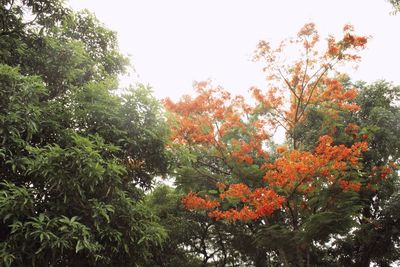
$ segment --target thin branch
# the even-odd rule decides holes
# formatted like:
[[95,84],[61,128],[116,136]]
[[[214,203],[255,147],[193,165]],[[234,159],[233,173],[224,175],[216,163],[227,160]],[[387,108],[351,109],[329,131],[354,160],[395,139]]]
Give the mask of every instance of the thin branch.
[[285,129],[285,131],[288,131],[288,129],[282,122],[277,119],[274,119],[279,125]]
[[310,102],[312,96],[320,81],[325,74],[328,70],[332,69],[332,68],[338,61],[332,64],[330,63],[328,63],[328,67],[325,67],[325,70],[323,71],[315,82],[308,97],[307,101],[302,110],[299,116],[299,119],[303,116],[306,109]]
[[295,89],[293,89],[289,82],[283,74],[280,69],[281,68],[277,68],[278,73],[280,74],[281,78],[283,78],[290,91],[292,92],[297,99],[299,99],[299,96],[296,94]]
[[[215,146],[220,153],[222,157],[221,158],[226,165],[227,165],[228,169],[232,172],[233,168],[228,164],[226,155],[225,154],[223,150],[218,144],[218,139],[217,141],[215,134],[214,136],[214,140],[216,144],[216,146]],[[218,124],[215,122],[214,124],[217,130],[218,134],[218,135],[222,140],[222,137]],[[228,149],[229,156],[232,157],[232,155],[230,151]]]
[[306,65],[302,81],[302,88],[304,88],[304,85],[308,69],[309,63],[309,48],[306,48]]
[[194,166],[193,168],[200,174],[204,176],[205,176],[205,177],[210,184],[215,185],[219,180],[216,178],[207,173],[204,172]]
[[279,119],[282,119],[285,123],[289,123],[290,124],[294,122],[280,114],[283,111],[281,111],[275,107],[271,106],[271,108],[277,113],[272,114],[279,117],[281,118]]
[[198,159],[197,162],[201,163],[202,165],[215,171],[216,172],[217,172],[227,175],[231,175],[231,173],[229,172],[212,165],[206,162],[202,161]]
[[296,124],[298,117],[298,113],[302,104],[302,102],[301,102],[305,89],[305,81],[307,74],[309,62],[308,52],[309,54],[309,48],[306,48],[306,64],[303,77],[302,82],[301,90],[298,104],[296,108],[295,117]]

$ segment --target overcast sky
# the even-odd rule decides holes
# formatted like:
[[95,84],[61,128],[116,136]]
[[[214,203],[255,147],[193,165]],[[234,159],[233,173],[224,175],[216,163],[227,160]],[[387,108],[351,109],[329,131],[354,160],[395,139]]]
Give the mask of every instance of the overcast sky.
[[385,0],[257,0],[140,0],[69,0],[69,4],[76,10],[86,8],[93,12],[107,27],[117,32],[121,51],[130,57],[136,72],[130,79],[130,83],[138,81],[153,86],[154,94],[159,98],[170,97],[177,99],[180,95],[192,93],[192,82],[211,78],[214,82],[235,93],[244,93],[253,85],[263,88],[264,78],[259,66],[251,61],[251,56],[260,39],[276,41],[295,35],[306,22],[315,22],[322,38],[330,34],[339,35],[343,26],[346,22],[354,25],[357,33],[373,36],[357,70],[352,70],[351,77],[356,80],[372,81],[382,79],[400,84],[400,14],[396,16],[390,15],[391,7]]

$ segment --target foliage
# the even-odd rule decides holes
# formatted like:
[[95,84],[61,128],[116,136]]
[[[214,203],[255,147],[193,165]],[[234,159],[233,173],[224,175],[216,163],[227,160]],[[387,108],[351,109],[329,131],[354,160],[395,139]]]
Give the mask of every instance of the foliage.
[[399,87],[383,81],[379,81],[370,85],[359,83],[360,92],[357,98],[357,102],[361,108],[360,112],[349,118],[360,126],[358,135],[368,135],[369,149],[363,157],[363,179],[372,186],[372,190],[361,190],[362,209],[357,219],[357,225],[353,232],[344,238],[337,241],[338,250],[334,252],[344,265],[353,262],[361,266],[375,262],[381,266],[388,266],[398,259],[399,229],[399,222],[393,208],[398,205],[399,184],[398,171],[400,145],[398,137],[400,133],[399,125],[400,113],[398,102],[400,94]]
[[[279,256],[280,262],[287,266],[303,266],[307,263],[327,265],[324,254],[330,246],[324,247],[332,237],[345,234],[358,224],[354,219],[363,209],[363,195],[379,185],[380,181],[372,180],[366,174],[372,167],[384,174],[380,177],[384,180],[391,171],[391,167],[375,162],[367,165],[362,156],[368,157],[367,148],[373,149],[367,132],[359,134],[358,122],[343,118],[361,115],[365,106],[356,104],[358,89],[343,75],[338,73],[336,65],[360,60],[358,52],[365,47],[368,37],[354,35],[353,26],[345,25],[342,39],[328,38],[326,52],[318,53],[319,36],[313,24],[306,24],[300,31],[297,38],[284,41],[275,50],[265,41],[259,43],[255,58],[264,62],[267,75],[270,82],[266,94],[256,87],[251,90],[255,99],[255,105],[246,104],[243,97],[233,97],[221,88],[212,86],[207,82],[197,82],[197,97],[186,96],[176,103],[168,99],[164,103],[169,113],[168,119],[172,132],[170,148],[175,157],[177,181],[179,187],[190,192],[181,200],[188,209],[207,214],[212,218],[238,224],[255,224],[257,235],[256,248],[261,250],[263,260],[252,259],[256,266],[266,266],[266,252]],[[282,126],[286,131],[288,141],[282,146],[274,147],[269,140],[268,131]],[[294,60],[289,66],[285,56],[292,45],[299,46],[299,60]],[[319,122],[318,126],[311,124],[313,120]]]
[[388,0],[388,2],[392,5],[394,10],[393,11],[394,14],[398,14],[396,13],[399,12],[400,8],[400,1],[396,0]]
[[189,212],[180,201],[185,194],[181,190],[163,185],[157,187],[146,198],[146,203],[155,213],[160,218],[160,222],[165,228],[168,234],[168,238],[166,242],[151,249],[151,258],[147,261],[145,266],[224,266],[232,265],[235,266],[240,266],[251,263],[250,259],[254,256],[255,250],[251,241],[251,233],[247,233],[238,227],[233,227],[222,222],[213,220],[205,214]]
[[150,89],[140,84],[117,94],[117,76],[125,70],[127,59],[119,53],[115,33],[107,29],[89,12],[75,13],[64,7],[60,1],[1,1],[0,58],[0,181],[0,266],[115,266],[139,264],[146,261],[150,248],[162,243],[166,237],[166,232],[148,207],[143,204],[144,192],[152,186],[154,177],[166,175],[168,166],[167,157],[164,149],[167,130],[162,118],[160,105],[151,95]]
[[[253,100],[249,105],[244,97],[232,95],[208,81],[195,83],[196,95],[184,97],[179,101],[164,100],[165,113],[148,88],[140,84],[118,91],[118,75],[124,72],[129,61],[118,51],[116,33],[106,29],[88,10],[76,13],[64,7],[61,0],[3,0],[0,8],[0,266],[257,266],[368,266],[372,263],[388,267],[400,257],[399,210],[400,204],[398,173],[400,136],[399,87],[383,81],[371,84],[353,83],[348,76],[339,72],[340,66],[360,60],[359,53],[366,45],[368,37],[356,35],[352,26],[345,25],[342,38],[328,37],[324,44],[312,23],[306,24],[295,38],[284,40],[276,48],[262,40],[258,45],[253,60],[261,62],[268,81],[267,89],[251,88]],[[153,189],[154,178],[168,175],[176,179],[176,188],[161,185]],[[270,138],[279,127],[286,131],[286,142],[277,146]]]

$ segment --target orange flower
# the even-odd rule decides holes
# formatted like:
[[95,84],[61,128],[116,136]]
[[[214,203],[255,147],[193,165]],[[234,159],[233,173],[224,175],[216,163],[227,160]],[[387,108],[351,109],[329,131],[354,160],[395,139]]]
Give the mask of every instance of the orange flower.
[[276,149],[276,151],[278,154],[282,154],[286,152],[287,151],[287,147],[283,146],[278,146]]
[[353,182],[340,179],[339,180],[339,187],[344,191],[352,191],[357,192],[359,191],[361,187],[361,183],[357,181]]
[[182,200],[182,202],[188,210],[207,210],[215,208],[219,206],[221,204],[217,201],[208,199],[207,196],[205,199],[200,197],[197,197],[196,193],[192,192],[191,192],[185,196]]
[[226,186],[225,184],[221,182],[217,182],[216,185],[217,188],[221,191],[225,190]]
[[250,194],[250,190],[248,186],[242,183],[238,184],[231,184],[228,189],[224,192],[220,194],[220,196],[222,200],[226,198],[227,197],[237,198],[244,202],[246,202],[248,201],[248,197]]
[[349,123],[345,129],[345,133],[349,135],[353,135],[351,136],[356,137],[358,134],[359,130],[359,126],[355,124],[351,123]]
[[[266,185],[261,185],[257,188],[250,188],[258,182],[227,184],[219,183],[215,186],[219,189],[219,198],[214,200],[191,193],[182,199],[182,203],[190,210],[206,210],[211,218],[234,221],[241,220],[255,220],[265,216],[269,216],[282,207],[286,197],[293,196],[293,193],[300,195],[306,206],[309,197],[323,190],[338,187],[345,191],[359,191],[362,187],[357,178],[347,175],[359,169],[361,153],[368,149],[368,142],[357,142],[350,146],[334,144],[334,139],[327,135],[321,136],[314,150],[307,151],[291,150],[284,146],[278,146],[275,151],[280,155],[275,161],[268,160],[265,141],[268,137],[267,130],[275,131],[279,125],[291,132],[310,115],[310,108],[314,107],[322,111],[333,120],[339,117],[342,111],[356,112],[361,108],[353,102],[357,95],[357,90],[343,82],[343,77],[337,75],[334,68],[337,64],[359,60],[358,52],[366,45],[368,37],[354,35],[352,25],[344,25],[344,36],[340,39],[328,38],[326,51],[321,55],[316,46],[320,39],[313,23],[308,23],[301,29],[296,40],[282,42],[276,49],[271,48],[269,43],[263,41],[258,44],[255,59],[264,61],[266,74],[270,79],[266,92],[256,88],[251,89],[255,101],[254,105],[248,105],[243,97],[233,97],[226,91],[207,82],[200,82],[196,84],[197,96],[185,96],[175,103],[168,99],[163,102],[169,114],[168,120],[171,130],[171,149],[181,146],[204,157],[204,163],[199,160],[196,164],[213,171],[220,169],[235,169],[234,163],[239,163],[240,167],[252,164],[251,169],[265,172],[263,178]],[[301,59],[294,61],[289,69],[286,64],[279,65],[285,53],[285,46],[290,44],[300,45],[304,55]],[[349,124],[344,131],[358,140],[359,130],[357,125]],[[389,174],[388,170],[379,168],[371,179],[379,180],[385,178]],[[223,210],[219,208],[221,201],[228,205],[236,207]],[[232,197],[236,201],[227,201]]]

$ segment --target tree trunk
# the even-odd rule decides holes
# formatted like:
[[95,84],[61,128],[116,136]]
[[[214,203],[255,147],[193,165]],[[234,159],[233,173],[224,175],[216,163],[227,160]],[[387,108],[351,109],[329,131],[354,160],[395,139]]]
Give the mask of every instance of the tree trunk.
[[256,253],[255,259],[254,264],[255,262],[255,267],[267,267],[267,262],[266,255],[265,251],[261,250],[257,250]]
[[369,267],[370,265],[370,258],[369,251],[368,247],[364,246],[361,246],[360,249],[360,253],[358,258],[357,256],[357,260],[355,264],[355,267]]
[[290,267],[290,266],[287,259],[286,254],[283,248],[280,248],[279,251],[279,258],[281,259],[281,263],[282,262],[284,267]]
[[299,244],[298,246],[297,244],[296,248],[296,252],[297,256],[298,264],[299,267],[305,267],[304,257],[303,256],[303,252]]

